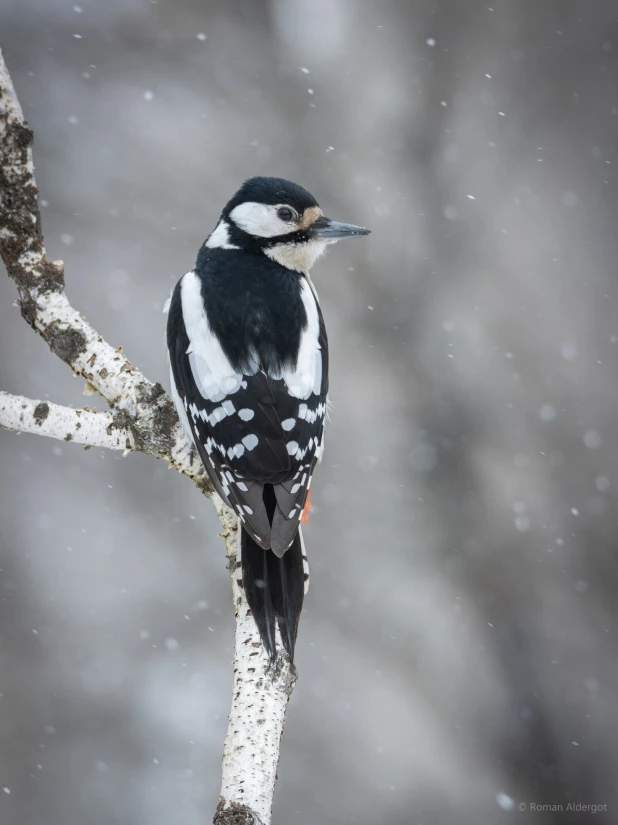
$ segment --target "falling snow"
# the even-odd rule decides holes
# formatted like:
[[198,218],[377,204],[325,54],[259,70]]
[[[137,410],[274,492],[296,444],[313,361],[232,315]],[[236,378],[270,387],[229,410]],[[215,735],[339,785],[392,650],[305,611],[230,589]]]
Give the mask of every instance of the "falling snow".
[[549,422],[553,421],[556,417],[557,413],[556,408],[552,404],[546,403],[541,406],[539,410],[539,416],[543,422]]
[[598,449],[601,445],[602,441],[601,437],[599,433],[593,430],[588,430],[584,433],[583,440],[585,445],[590,449]]
[[515,801],[509,796],[505,792],[500,792],[496,794],[496,800],[498,804],[503,810],[510,811],[514,809],[515,805]]
[[[559,0],[549,0],[543,25],[529,26],[523,3],[472,9],[454,0],[419,18],[412,4],[387,2],[374,19],[353,3],[328,4],[328,22],[296,3],[248,4],[242,14],[223,3],[215,11],[148,0],[137,16],[119,3],[9,3],[2,22],[5,41],[20,46],[14,78],[31,126],[48,258],[65,260],[68,298],[109,342],[169,391],[161,307],[176,281],[190,266],[235,186],[250,175],[282,174],[308,187],[329,217],[369,226],[370,242],[340,242],[312,270],[330,336],[332,400],[324,460],[313,478],[314,515],[304,535],[313,578],[298,636],[299,680],[284,735],[327,753],[338,743],[326,784],[310,759],[304,767],[311,801],[289,791],[301,762],[290,742],[281,759],[280,820],[304,823],[350,819],[349,802],[334,791],[354,776],[354,811],[368,822],[396,821],[410,801],[407,769],[426,753],[449,753],[449,760],[425,759],[427,778],[416,790],[419,821],[518,821],[518,805],[539,795],[534,776],[514,775],[507,747],[493,729],[525,743],[529,765],[546,764],[538,731],[552,731],[552,778],[567,798],[590,800],[584,774],[594,776],[600,800],[610,798],[618,748],[610,724],[598,724],[617,680],[615,537],[618,533],[616,407],[618,324],[616,201],[618,78],[611,3],[566,19]],[[7,555],[0,577],[7,608],[3,654],[13,688],[0,698],[6,717],[25,738],[6,764],[0,821],[10,823],[15,803],[60,805],[67,821],[79,821],[79,805],[99,806],[102,821],[174,821],[174,799],[218,795],[216,774],[202,788],[200,765],[220,762],[232,676],[234,611],[213,509],[196,488],[158,462],[2,430],[1,502]],[[20,318],[15,287],[7,280],[0,320],[7,357],[5,389],[60,403],[108,409],[103,398],[83,397],[84,375],[102,367],[80,362],[78,380]],[[24,6],[44,8],[23,38]],[[104,792],[121,781],[133,797]]]

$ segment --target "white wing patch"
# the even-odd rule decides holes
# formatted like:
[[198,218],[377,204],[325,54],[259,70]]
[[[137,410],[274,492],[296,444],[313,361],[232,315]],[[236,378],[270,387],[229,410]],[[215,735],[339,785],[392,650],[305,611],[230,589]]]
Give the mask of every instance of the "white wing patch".
[[301,399],[307,399],[312,393],[319,394],[321,390],[322,376],[322,356],[319,341],[319,319],[317,306],[313,291],[307,279],[303,277],[301,281],[301,295],[307,317],[307,327],[301,334],[300,343],[296,367],[294,371],[287,369],[283,371],[282,376],[291,396]]
[[204,308],[201,293],[201,282],[194,272],[190,271],[181,280],[181,292],[182,312],[186,330],[190,342],[187,352],[194,380],[200,393],[203,397],[212,401],[220,401],[240,389],[243,376],[235,372],[210,327]]

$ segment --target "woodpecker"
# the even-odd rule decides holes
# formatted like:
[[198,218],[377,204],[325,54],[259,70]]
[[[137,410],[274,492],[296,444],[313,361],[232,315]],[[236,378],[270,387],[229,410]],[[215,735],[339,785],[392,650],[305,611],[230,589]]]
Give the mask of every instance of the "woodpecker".
[[272,660],[276,656],[275,621],[279,627],[282,643],[292,662],[301,609],[308,582],[308,567],[300,526],[315,466],[321,460],[328,389],[328,341],[317,294],[308,274],[313,264],[331,242],[370,234],[366,228],[325,218],[315,198],[299,185],[280,178],[254,177],[245,182],[223,209],[219,221],[199,251],[194,269],[181,277],[172,294],[168,313],[167,334],[173,399],[184,426],[218,494],[237,513],[240,531],[242,584],[265,649]]

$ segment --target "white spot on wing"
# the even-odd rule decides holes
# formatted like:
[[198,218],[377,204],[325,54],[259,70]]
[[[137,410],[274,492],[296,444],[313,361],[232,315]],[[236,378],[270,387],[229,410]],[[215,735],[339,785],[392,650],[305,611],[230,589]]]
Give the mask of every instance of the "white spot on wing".
[[297,451],[299,448],[298,442],[294,441],[291,441],[286,444],[287,451],[290,455],[294,455]]
[[253,409],[247,408],[243,408],[238,411],[238,416],[244,421],[249,421],[254,417],[255,413]]
[[248,451],[253,450],[257,446],[258,442],[258,438],[255,434],[251,434],[244,437],[242,441]]
[[224,419],[228,415],[223,404],[222,406],[215,408],[212,412],[210,416],[207,416],[208,421],[213,425]]
[[292,430],[296,423],[296,419],[292,418],[289,418],[282,421],[282,428],[286,431],[288,431]]
[[319,446],[316,451],[315,455],[318,462],[321,462],[323,457],[324,449],[324,434],[322,434],[322,438]]

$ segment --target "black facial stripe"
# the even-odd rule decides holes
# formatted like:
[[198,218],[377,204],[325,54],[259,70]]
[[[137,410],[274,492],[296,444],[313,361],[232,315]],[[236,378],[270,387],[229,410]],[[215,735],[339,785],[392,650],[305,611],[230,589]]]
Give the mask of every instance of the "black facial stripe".
[[264,237],[251,235],[236,225],[230,218],[228,222],[229,230],[229,242],[234,245],[239,247],[245,251],[259,253],[268,248],[285,243],[300,244],[309,242],[315,237],[311,227],[301,229],[273,237]]
[[284,243],[304,243],[313,240],[311,230],[304,228],[299,230],[274,237],[261,239],[264,241],[264,247],[268,248],[274,246]]

